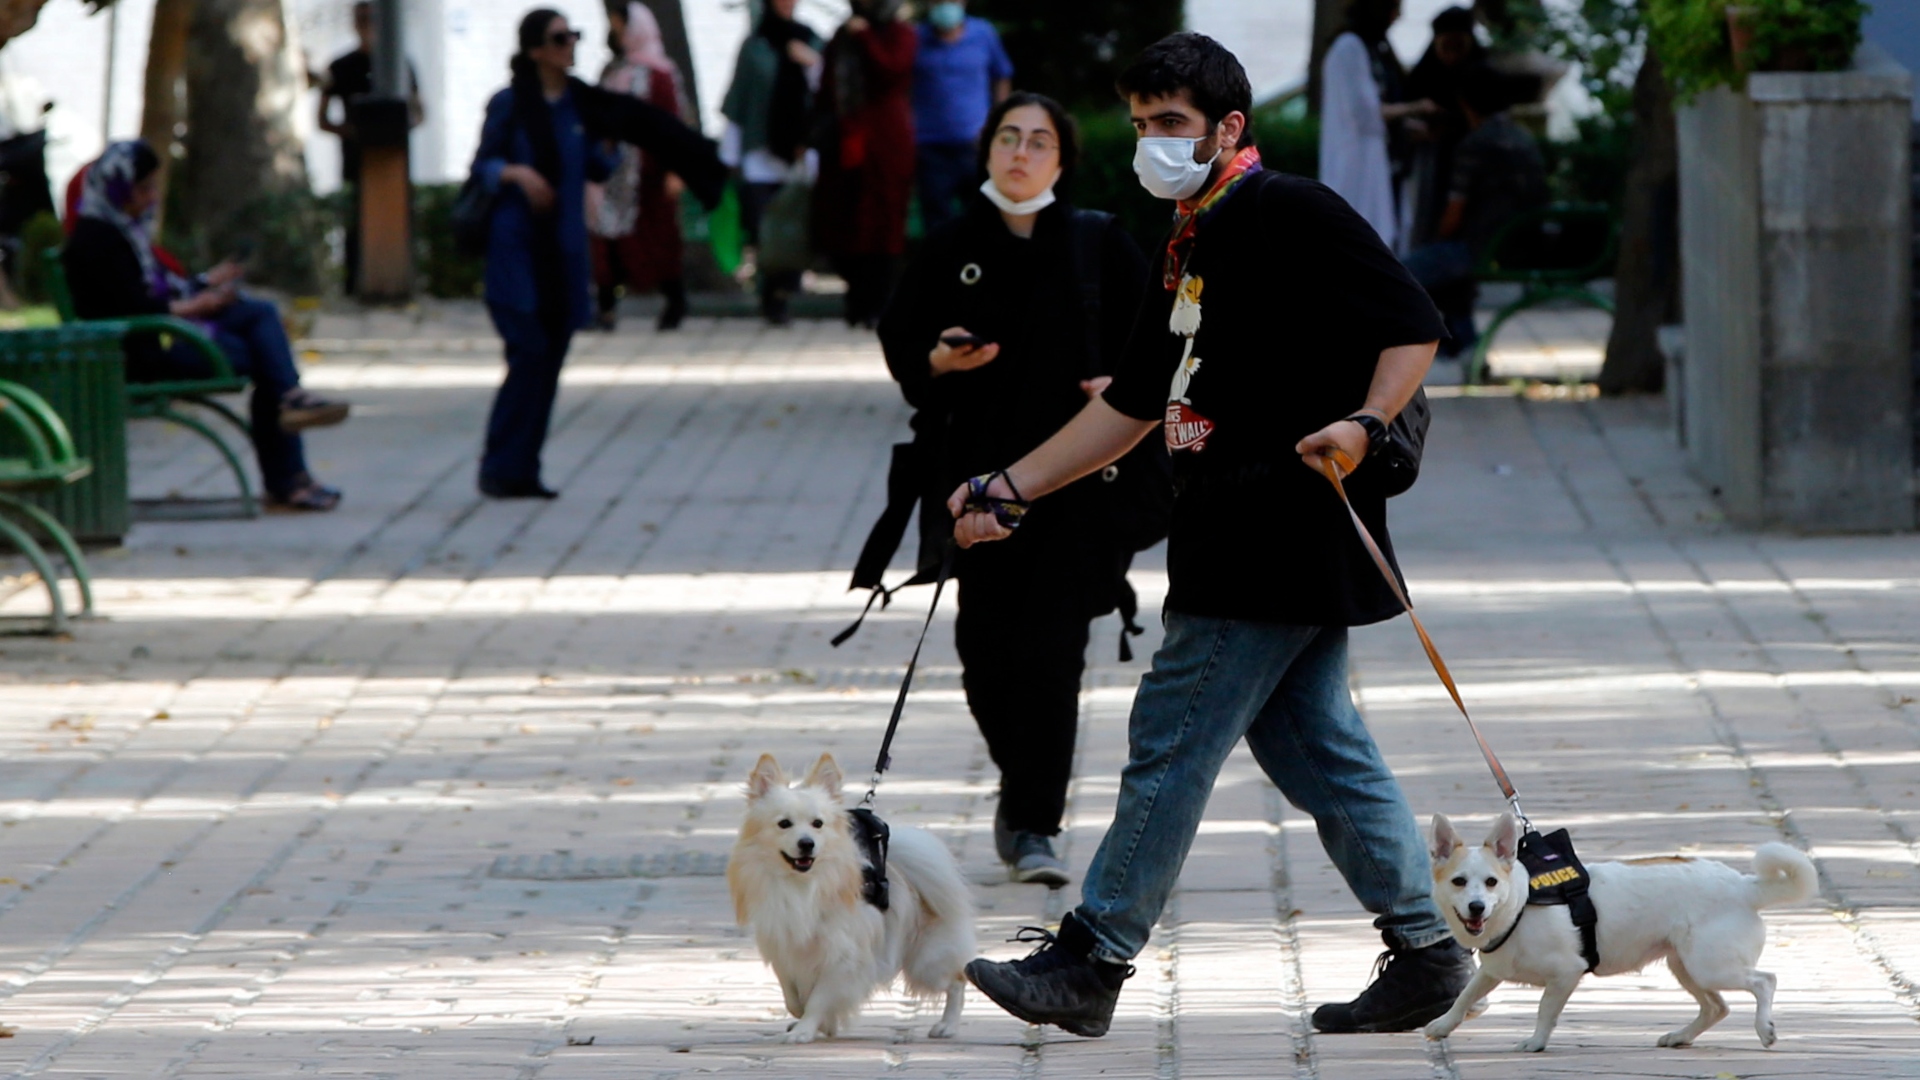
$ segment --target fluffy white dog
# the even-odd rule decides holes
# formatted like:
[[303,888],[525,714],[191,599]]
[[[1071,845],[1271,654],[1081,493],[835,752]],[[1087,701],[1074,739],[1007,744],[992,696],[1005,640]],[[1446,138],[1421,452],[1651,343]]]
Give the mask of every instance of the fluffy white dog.
[[785,1039],[804,1044],[820,1035],[835,1036],[856,1018],[868,998],[900,977],[916,997],[945,996],[944,1012],[928,1037],[949,1038],[957,1027],[964,999],[964,966],[975,954],[974,911],[967,885],[945,844],[924,830],[894,826],[886,867],[891,904],[884,913],[863,898],[863,869],[869,864],[852,832],[842,800],[842,774],[830,755],[822,755],[799,784],[791,787],[772,755],[762,755],[748,779],[748,812],[730,858],[727,875],[739,922],[752,928],[760,954],[777,975],[793,1022]]
[[[1804,854],[1784,844],[1768,843],[1755,849],[1753,874],[1742,874],[1716,861],[1672,856],[1590,864],[1590,896],[1597,913],[1598,976],[1636,971],[1663,957],[1680,984],[1699,1002],[1700,1013],[1688,1024],[1659,1038],[1659,1046],[1683,1047],[1729,1014],[1721,990],[1750,991],[1756,1000],[1755,1027],[1763,1046],[1776,1041],[1771,1011],[1775,975],[1755,969],[1767,934],[1759,909],[1804,902],[1817,892],[1816,869]],[[1443,814],[1434,817],[1431,849],[1436,899],[1456,938],[1464,947],[1481,950],[1478,971],[1447,1013],[1424,1028],[1428,1039],[1444,1039],[1483,1004],[1487,993],[1506,980],[1545,987],[1533,1033],[1515,1049],[1532,1052],[1543,1051],[1571,992],[1587,972],[1579,933],[1566,906],[1526,907],[1530,886],[1523,867],[1515,874],[1520,828],[1512,814],[1504,814],[1481,846],[1469,847]]]

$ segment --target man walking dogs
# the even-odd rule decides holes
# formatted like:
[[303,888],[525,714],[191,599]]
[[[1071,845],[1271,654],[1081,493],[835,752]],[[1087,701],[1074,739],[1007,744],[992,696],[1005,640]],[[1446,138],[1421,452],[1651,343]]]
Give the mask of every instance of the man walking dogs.
[[1339,450],[1357,465],[1347,486],[1355,507],[1391,559],[1383,493],[1367,468],[1367,452],[1421,384],[1443,330],[1432,304],[1363,218],[1321,183],[1262,169],[1248,121],[1251,87],[1236,57],[1205,35],[1181,32],[1152,45],[1118,80],[1140,137],[1134,163],[1143,187],[1178,204],[1178,217],[1112,385],[1048,441],[1002,471],[969,480],[949,500],[962,546],[1009,537],[1029,502],[1103,467],[1160,426],[1175,460],[1178,490],[1169,540],[1165,639],[1136,695],[1116,814],[1083,883],[1081,902],[1028,958],[1010,962],[973,961],[966,973],[979,989],[1016,1017],[1092,1037],[1106,1033],[1120,989],[1174,886],[1221,766],[1241,737],[1287,800],[1313,816],[1327,851],[1387,942],[1379,977],[1354,1001],[1320,1006],[1312,1020],[1321,1032],[1411,1030],[1444,1013],[1473,971],[1431,898],[1427,850],[1397,783],[1350,699],[1346,628],[1393,618],[1401,609],[1356,537],[1333,489],[1316,470],[1321,456]]

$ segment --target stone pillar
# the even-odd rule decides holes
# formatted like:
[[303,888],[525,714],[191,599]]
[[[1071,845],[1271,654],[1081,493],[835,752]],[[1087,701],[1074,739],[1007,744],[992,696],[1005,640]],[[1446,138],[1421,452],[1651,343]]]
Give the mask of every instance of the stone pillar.
[[1912,232],[1908,127],[1913,79],[1880,50],[1868,44],[1845,73],[1753,73],[1744,93],[1716,88],[1679,110],[1682,272],[1686,324],[1683,439],[1691,466],[1717,492],[1731,520],[1747,526],[1829,531],[1903,530],[1916,524],[1909,316]]

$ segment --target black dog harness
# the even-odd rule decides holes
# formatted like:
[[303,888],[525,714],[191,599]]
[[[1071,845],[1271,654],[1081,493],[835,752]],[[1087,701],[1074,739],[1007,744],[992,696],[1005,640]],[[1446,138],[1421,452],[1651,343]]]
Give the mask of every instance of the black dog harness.
[[1589,896],[1590,875],[1574,851],[1567,830],[1563,829],[1544,835],[1529,829],[1520,840],[1517,857],[1528,873],[1529,895],[1520,915],[1499,939],[1482,948],[1481,954],[1492,954],[1504,945],[1516,929],[1528,906],[1568,906],[1573,924],[1580,932],[1582,953],[1588,973],[1594,971],[1600,962],[1597,941],[1597,911]]
[[854,837],[866,861],[862,871],[863,884],[862,894],[865,901],[884,913],[890,907],[889,884],[886,874],[886,864],[890,839],[890,830],[887,824],[865,805],[848,810]]

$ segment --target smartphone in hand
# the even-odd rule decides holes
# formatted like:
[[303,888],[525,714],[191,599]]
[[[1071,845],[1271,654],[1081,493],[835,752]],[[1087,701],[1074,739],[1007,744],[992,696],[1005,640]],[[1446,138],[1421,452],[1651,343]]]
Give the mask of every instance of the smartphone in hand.
[[977,348],[991,343],[988,339],[976,334],[952,334],[943,336],[938,340],[951,348]]

